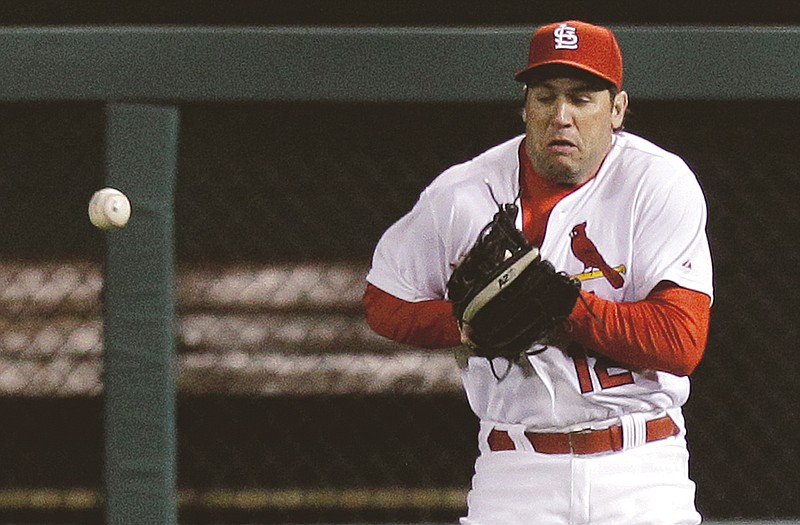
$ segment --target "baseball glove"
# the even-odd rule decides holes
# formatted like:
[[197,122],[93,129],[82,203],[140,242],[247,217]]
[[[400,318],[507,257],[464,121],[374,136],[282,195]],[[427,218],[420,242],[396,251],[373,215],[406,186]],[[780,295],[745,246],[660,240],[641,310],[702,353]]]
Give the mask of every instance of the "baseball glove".
[[447,292],[465,344],[471,347],[475,355],[488,358],[503,357],[514,359],[523,353],[536,353],[531,349],[534,344],[546,341],[571,312],[578,298],[580,282],[554,270],[552,263],[542,259],[537,248],[531,245],[514,223],[519,209],[515,204],[504,204],[482,231],[473,247],[455,267],[447,285]]

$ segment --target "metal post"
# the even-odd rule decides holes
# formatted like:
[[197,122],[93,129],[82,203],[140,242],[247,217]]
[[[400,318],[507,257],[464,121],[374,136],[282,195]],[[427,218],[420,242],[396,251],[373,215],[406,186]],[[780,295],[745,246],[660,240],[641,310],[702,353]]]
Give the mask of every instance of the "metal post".
[[175,185],[179,113],[177,108],[139,104],[108,104],[106,111],[106,184],[127,194],[132,204],[132,216],[126,228],[107,232],[107,258],[104,273],[104,390],[106,523],[132,525],[177,524],[175,402],[176,396],[174,258],[174,224],[173,201]]

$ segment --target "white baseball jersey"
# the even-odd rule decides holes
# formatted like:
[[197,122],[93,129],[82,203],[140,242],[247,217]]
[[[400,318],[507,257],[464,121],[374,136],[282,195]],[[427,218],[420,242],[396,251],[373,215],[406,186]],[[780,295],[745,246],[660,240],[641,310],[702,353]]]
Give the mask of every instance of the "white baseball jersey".
[[[547,223],[540,254],[558,269],[581,279],[583,289],[595,292],[598,297],[619,302],[642,301],[659,281],[669,281],[712,297],[712,265],[706,233],[706,204],[697,179],[683,160],[636,135],[622,132],[614,134],[612,146],[597,175],[554,206]],[[552,347],[527,359],[527,363],[511,365],[505,377],[507,361],[496,358],[494,367],[502,379],[496,378],[487,359],[471,357],[463,372],[463,382],[472,409],[481,420],[497,426],[516,425],[535,431],[564,431],[607,426],[624,414],[669,412],[682,427],[680,409],[689,395],[689,379],[658,371],[621,369],[593,357],[570,357],[565,349]],[[501,204],[518,199],[520,169],[518,152],[523,136],[518,136],[442,173],[422,193],[414,208],[385,232],[376,249],[367,281],[402,300],[413,302],[446,298],[446,285],[454,263],[468,251],[498,208],[487,185]],[[594,260],[581,262],[572,243],[588,243],[594,246]],[[610,280],[607,269],[611,267],[614,278]],[[521,229],[522,213],[516,218]]]

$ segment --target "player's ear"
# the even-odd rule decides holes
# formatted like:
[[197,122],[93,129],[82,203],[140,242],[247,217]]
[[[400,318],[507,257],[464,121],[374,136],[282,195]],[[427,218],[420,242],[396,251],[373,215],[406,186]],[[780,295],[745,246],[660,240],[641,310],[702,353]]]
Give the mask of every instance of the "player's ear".
[[611,116],[613,129],[620,129],[622,126],[628,105],[628,94],[624,91],[620,91],[615,96],[612,103],[612,112]]
[[528,91],[528,87],[526,84],[523,88],[523,105],[520,113],[523,123],[527,123],[527,117],[526,108]]

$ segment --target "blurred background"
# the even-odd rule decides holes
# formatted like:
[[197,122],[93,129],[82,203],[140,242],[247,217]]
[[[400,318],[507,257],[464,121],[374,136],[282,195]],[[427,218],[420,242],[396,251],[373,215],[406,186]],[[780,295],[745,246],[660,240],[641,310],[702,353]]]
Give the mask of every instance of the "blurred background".
[[[382,232],[413,205],[419,192],[442,170],[522,131],[518,103],[194,103],[182,103],[175,214],[178,326],[177,474],[181,523],[276,523],[455,522],[463,512],[475,455],[477,422],[467,406],[451,352],[422,352],[374,337],[364,323],[359,303],[372,250]],[[638,101],[633,92],[628,128],[681,155],[696,172],[708,199],[716,293],[707,355],[693,377],[693,392],[686,409],[693,479],[698,483],[698,507],[708,519],[800,518],[800,397],[797,350],[798,271],[800,101]],[[89,224],[85,208],[92,193],[104,185],[104,114],[102,102],[0,103],[0,220],[5,226],[0,249],[0,468],[0,523],[100,523],[103,515],[103,335],[101,298],[106,237]],[[488,7],[479,2],[223,2],[195,2],[5,2],[0,10],[0,26],[157,25],[535,26],[555,19],[580,18],[605,24],[798,25],[798,12],[780,3],[715,10],[674,2],[643,7],[635,3],[503,2]]]

